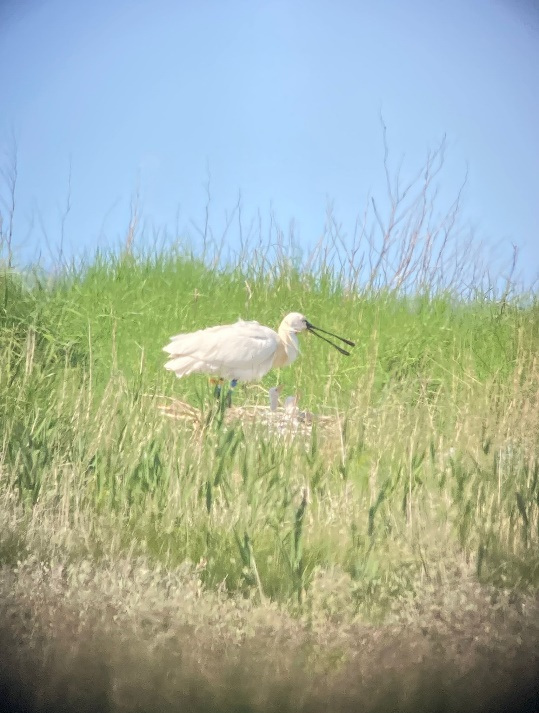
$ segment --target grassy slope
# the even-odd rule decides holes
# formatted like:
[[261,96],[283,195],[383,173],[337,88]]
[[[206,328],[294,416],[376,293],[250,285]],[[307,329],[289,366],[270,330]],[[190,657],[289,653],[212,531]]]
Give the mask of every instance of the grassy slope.
[[[205,562],[208,583],[225,581],[232,590],[251,586],[258,572],[263,593],[285,599],[302,592],[315,568],[341,567],[351,576],[359,607],[377,606],[396,592],[413,589],[422,572],[433,577],[449,554],[475,559],[482,575],[512,584],[538,581],[537,395],[539,374],[535,360],[539,337],[536,307],[479,300],[459,301],[448,295],[406,297],[393,293],[350,294],[335,282],[280,265],[268,273],[250,268],[218,272],[189,257],[170,254],[140,259],[97,258],[92,266],[24,292],[15,278],[3,277],[4,302],[2,340],[3,497],[23,504],[5,538],[4,557],[18,557],[18,548],[40,548],[45,558],[57,547],[99,554],[139,549],[169,564],[188,559]],[[212,408],[211,391],[204,376],[177,381],[163,369],[162,347],[171,334],[244,317],[274,325],[289,310],[303,310],[313,322],[358,340],[352,356],[347,359],[311,336],[302,338],[303,354],[293,367],[265,376],[263,387],[283,382],[286,393],[301,392],[303,405],[316,412],[332,414],[338,428],[287,445],[237,424],[229,428],[216,420],[203,436],[163,418],[155,406],[159,396],[175,395],[207,411]],[[266,395],[257,385],[237,390],[236,403],[265,402]],[[310,490],[310,501],[298,532],[298,511],[305,486]],[[46,526],[60,533],[51,539]]]

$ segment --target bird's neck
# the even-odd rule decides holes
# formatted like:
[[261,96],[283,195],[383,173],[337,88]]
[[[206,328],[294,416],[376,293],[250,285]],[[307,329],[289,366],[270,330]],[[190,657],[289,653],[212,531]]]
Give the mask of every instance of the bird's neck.
[[297,334],[284,329],[280,327],[278,333],[280,339],[278,347],[276,351],[272,366],[275,368],[285,366],[293,362],[296,358],[299,352],[299,344]]

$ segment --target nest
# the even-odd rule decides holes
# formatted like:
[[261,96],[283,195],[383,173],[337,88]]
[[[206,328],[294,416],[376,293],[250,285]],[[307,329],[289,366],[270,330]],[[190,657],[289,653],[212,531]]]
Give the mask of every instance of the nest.
[[[294,436],[299,435],[305,438],[310,436],[314,426],[318,431],[328,433],[332,431],[336,433],[340,426],[338,415],[329,415],[315,414],[299,407],[299,396],[291,396],[286,398],[283,405],[279,404],[280,387],[273,387],[269,392],[269,405],[258,405],[232,406],[225,409],[224,414],[225,423],[232,424],[239,421],[243,426],[252,427],[261,426],[271,434],[282,436]],[[218,413],[218,409],[204,412],[183,401],[168,397],[165,403],[158,403],[158,409],[162,414],[172,419],[182,422],[195,430],[202,430],[208,426]]]

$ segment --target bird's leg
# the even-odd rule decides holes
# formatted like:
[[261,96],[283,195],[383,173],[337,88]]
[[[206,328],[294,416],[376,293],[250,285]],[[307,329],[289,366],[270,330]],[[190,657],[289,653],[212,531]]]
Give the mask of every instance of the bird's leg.
[[223,383],[223,379],[221,378],[219,379],[210,379],[210,383],[214,383],[215,384],[214,393],[214,397],[218,399],[220,398],[221,394],[221,384]]
[[232,405],[232,392],[234,388],[235,388],[238,382],[238,380],[236,379],[232,379],[230,383],[230,388],[227,394],[226,399],[226,406],[230,408]]
[[[225,407],[231,407],[232,403],[232,391],[236,386],[238,382],[237,378],[230,381],[230,388],[226,395],[225,400]],[[224,381],[223,379],[213,380],[212,378],[212,383],[215,383],[214,394],[214,398],[220,399],[222,392],[222,385]]]

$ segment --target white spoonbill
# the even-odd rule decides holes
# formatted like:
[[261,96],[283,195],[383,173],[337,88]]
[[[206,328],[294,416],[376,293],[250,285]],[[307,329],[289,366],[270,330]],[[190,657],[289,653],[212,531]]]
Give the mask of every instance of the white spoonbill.
[[316,332],[321,332],[338,339],[351,347],[356,346],[353,342],[311,324],[304,315],[294,312],[285,316],[277,331],[253,321],[240,320],[233,324],[216,326],[174,336],[163,350],[171,356],[165,364],[165,368],[176,373],[179,378],[193,373],[204,373],[230,379],[234,388],[238,380],[249,381],[260,379],[272,368],[282,367],[292,363],[299,353],[298,333],[307,330],[329,343],[345,356],[350,353]]

